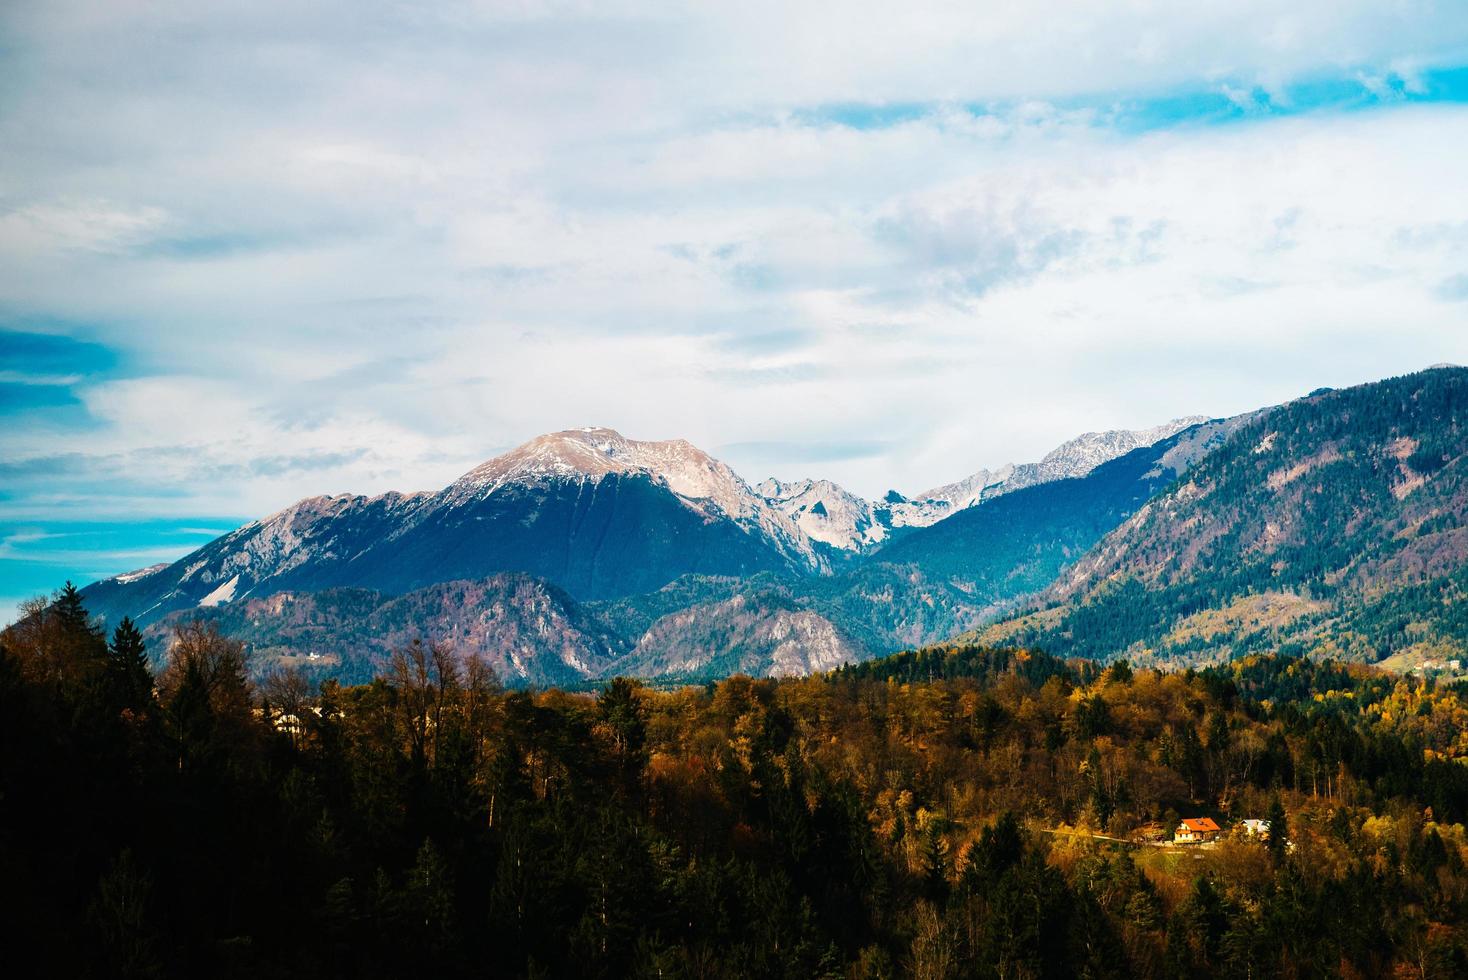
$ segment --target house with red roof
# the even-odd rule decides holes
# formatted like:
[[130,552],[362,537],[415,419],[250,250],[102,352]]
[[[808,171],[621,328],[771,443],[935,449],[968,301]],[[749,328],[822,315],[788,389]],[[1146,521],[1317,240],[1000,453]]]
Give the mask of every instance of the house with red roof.
[[1184,818],[1175,831],[1174,838],[1175,843],[1200,843],[1214,839],[1221,833],[1221,829],[1215,821],[1208,817]]

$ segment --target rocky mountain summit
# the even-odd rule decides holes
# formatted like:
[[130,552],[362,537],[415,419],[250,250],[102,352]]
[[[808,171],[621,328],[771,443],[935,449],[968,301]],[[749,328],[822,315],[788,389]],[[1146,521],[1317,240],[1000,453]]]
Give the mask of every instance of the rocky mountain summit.
[[864,553],[887,540],[892,529],[882,508],[846,490],[832,481],[820,479],[806,479],[785,483],[769,478],[756,487],[768,505],[779,510],[796,524],[805,535],[813,541],[841,551]]
[[145,623],[181,609],[209,606],[275,592],[351,587],[401,593],[432,584],[516,571],[541,576],[581,598],[601,598],[655,589],[684,573],[749,575],[764,570],[820,575],[829,566],[809,537],[726,466],[684,441],[638,442],[607,429],[584,429],[545,435],[479,466],[437,493],[310,497],[220,538],[175,563],[102,581],[86,589],[90,606],[108,619],[129,615]]

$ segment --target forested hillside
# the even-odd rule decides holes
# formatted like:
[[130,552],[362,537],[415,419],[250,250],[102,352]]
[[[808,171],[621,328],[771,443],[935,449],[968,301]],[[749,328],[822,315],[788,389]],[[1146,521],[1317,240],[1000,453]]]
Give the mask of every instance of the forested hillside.
[[507,686],[585,687],[619,673],[654,678],[708,681],[737,671],[758,675],[805,674],[951,636],[982,623],[982,611],[960,585],[928,579],[915,567],[876,564],[839,576],[822,578],[683,576],[656,592],[584,604],[545,580],[517,573],[435,584],[400,595],[352,588],[276,593],[170,614],[144,630],[160,659],[177,624],[206,619],[247,645],[257,677],[277,668],[300,668],[310,679],[362,683],[384,668],[392,649],[413,635],[450,645],[461,655],[482,656]]
[[392,650],[413,638],[426,637],[482,657],[508,684],[574,686],[601,675],[633,646],[561,589],[525,574],[505,573],[480,580],[446,582],[398,595],[352,587],[252,597],[203,610],[175,613],[144,630],[160,658],[178,625],[203,618],[246,645],[257,677],[279,668],[301,669],[313,682],[331,677],[343,683],[366,683],[386,666]]
[[[207,623],[181,624],[161,675],[150,677],[140,637],[126,623],[104,638],[71,591],[0,640],[0,942],[48,976],[648,976],[931,977],[1454,976],[1468,971],[1468,692],[1354,666],[1259,655],[1203,672],[1167,673],[976,647],[931,648],[802,680],[728,680],[661,693],[618,678],[595,694],[505,692],[481,661],[407,641],[372,684],[310,688],[291,672],[251,685],[242,646]],[[1131,843],[1168,836],[1180,817],[1213,818],[1226,832],[1210,844]],[[1269,820],[1268,840],[1241,833],[1244,818]]]
[[1038,646],[1063,656],[1124,657],[1143,662],[1199,662],[1256,650],[1279,650],[1409,666],[1427,659],[1458,658],[1468,651],[1468,434],[1468,369],[1441,368],[1350,389],[1318,393],[1260,415],[1190,471],[1185,478],[1111,533],[1051,589],[1047,608],[982,632],[985,641]]

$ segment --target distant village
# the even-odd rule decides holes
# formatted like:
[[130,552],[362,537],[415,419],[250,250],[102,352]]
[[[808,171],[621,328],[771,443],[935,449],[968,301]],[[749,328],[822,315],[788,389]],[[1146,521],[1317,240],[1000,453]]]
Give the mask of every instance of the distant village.
[[1457,657],[1452,659],[1426,659],[1410,669],[1410,673],[1425,676],[1443,674],[1462,674],[1463,661]]

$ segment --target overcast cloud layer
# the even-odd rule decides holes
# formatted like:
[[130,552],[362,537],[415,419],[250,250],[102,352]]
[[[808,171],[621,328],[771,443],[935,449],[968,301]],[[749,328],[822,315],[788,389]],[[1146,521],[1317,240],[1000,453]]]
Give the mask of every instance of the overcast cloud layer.
[[1148,425],[1184,414],[1221,415],[1468,356],[1468,11],[1460,2],[1047,2],[971,4],[964,14],[919,5],[516,3],[12,2],[0,14],[0,622],[19,595],[180,555],[220,529],[312,493],[437,488],[481,460],[543,431],[597,423],[639,438],[688,437],[749,477],[825,475],[867,494],[921,490],[1003,462],[1032,459],[1081,430]]

